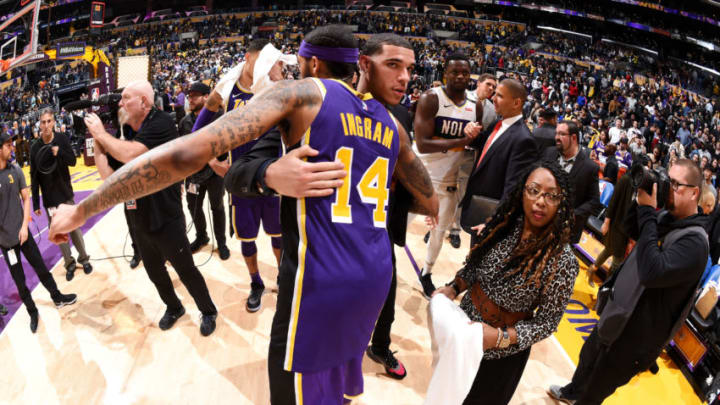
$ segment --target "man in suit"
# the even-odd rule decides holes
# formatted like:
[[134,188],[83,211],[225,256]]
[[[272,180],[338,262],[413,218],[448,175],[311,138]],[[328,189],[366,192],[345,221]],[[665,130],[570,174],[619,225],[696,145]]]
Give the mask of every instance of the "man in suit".
[[575,212],[575,224],[571,236],[571,243],[578,243],[584,226],[589,216],[597,212],[600,208],[598,178],[599,166],[591,160],[579,146],[578,140],[579,134],[579,127],[572,121],[566,120],[557,125],[555,139],[557,148],[548,148],[544,150],[543,158],[556,161],[569,175],[574,187],[574,198],[573,205]]
[[[496,112],[502,119],[494,123],[475,139],[471,146],[481,151],[469,179],[466,192],[461,202],[462,212],[461,223],[466,223],[472,196],[476,195],[501,200],[507,195],[514,186],[523,170],[536,160],[538,156],[535,142],[528,128],[523,121],[522,108],[527,97],[526,89],[520,82],[514,79],[503,79],[497,87],[493,100]],[[477,123],[469,123],[465,129],[466,133],[472,136],[480,132],[481,126]],[[477,235],[473,232],[471,244],[477,243]]]
[[550,108],[546,108],[538,112],[538,127],[533,130],[533,137],[537,145],[538,150],[538,154],[542,156],[546,149],[556,145],[556,141],[555,137],[556,133],[557,117],[557,113]]

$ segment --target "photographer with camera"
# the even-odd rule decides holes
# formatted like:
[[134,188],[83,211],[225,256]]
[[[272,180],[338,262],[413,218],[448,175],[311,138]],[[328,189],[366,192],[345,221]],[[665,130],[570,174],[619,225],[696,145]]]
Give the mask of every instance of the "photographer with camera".
[[[55,111],[49,107],[42,110],[40,114],[40,141],[33,143],[30,152],[30,170],[32,189],[32,202],[35,215],[40,216],[40,193],[41,193],[49,224],[57,207],[61,204],[75,204],[74,195],[68,166],[76,166],[76,157],[69,140],[64,134],[55,131]],[[78,228],[71,232],[70,236],[79,255],[77,261],[73,258],[69,244],[65,243],[59,245],[63,255],[67,281],[72,280],[79,261],[85,274],[90,274],[93,269],[89,261],[89,256],[86,252],[82,231]]]
[[[653,365],[663,349],[685,319],[689,311],[708,258],[708,239],[704,228],[706,218],[698,213],[698,200],[700,195],[702,178],[698,167],[690,160],[680,159],[664,178],[661,173],[639,168],[632,175],[637,194],[636,222],[639,235],[635,248],[622,265],[603,285],[598,295],[597,309],[600,319],[581,350],[578,366],[570,383],[563,387],[552,385],[548,392],[552,398],[568,403],[600,404],[619,387],[625,385],[632,377]],[[658,212],[656,208],[664,205],[666,209]]]
[[[208,336],[215,330],[217,310],[211,299],[205,280],[194,263],[185,228],[185,220],[182,208],[179,182],[143,198],[125,202],[127,209],[134,212],[133,219],[139,251],[149,277],[155,286],[167,309],[159,324],[160,329],[167,330],[186,312],[176,294],[165,266],[166,260],[170,262],[196,303],[202,314],[200,330],[203,336]],[[135,133],[133,140],[122,140],[109,135],[98,115],[88,114],[84,120],[88,130],[95,140],[97,166],[102,177],[106,178],[123,165],[145,152],[177,138],[178,133],[171,115],[154,108],[154,93],[149,81],[136,81],[125,86],[119,105],[121,114],[125,116],[125,120]],[[138,184],[128,183],[128,190],[136,188]]]

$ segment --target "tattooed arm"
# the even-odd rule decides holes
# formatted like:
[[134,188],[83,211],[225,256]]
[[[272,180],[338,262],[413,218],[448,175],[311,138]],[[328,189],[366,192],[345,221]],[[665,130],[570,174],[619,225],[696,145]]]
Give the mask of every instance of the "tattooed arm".
[[282,121],[289,122],[293,134],[301,134],[316,115],[322,102],[322,96],[319,89],[312,80],[279,82],[269,90],[254,98],[243,108],[232,111],[201,130],[174,140],[148,151],[129,162],[110,176],[100,187],[78,205],[63,207],[53,219],[50,237],[53,242],[64,242],[67,238],[66,234],[80,226],[90,217],[121,202],[139,198],[163,189],[198,171],[211,159],[258,137]]
[[409,209],[410,212],[416,213],[433,217],[437,217],[439,208],[438,198],[434,190],[429,174],[418,156],[413,152],[408,135],[402,126],[398,126],[400,138],[400,149],[395,170],[395,174],[397,178],[402,184],[413,196],[413,201]]
[[222,106],[222,97],[216,89],[213,90],[204,104],[204,108],[212,112],[217,112]]

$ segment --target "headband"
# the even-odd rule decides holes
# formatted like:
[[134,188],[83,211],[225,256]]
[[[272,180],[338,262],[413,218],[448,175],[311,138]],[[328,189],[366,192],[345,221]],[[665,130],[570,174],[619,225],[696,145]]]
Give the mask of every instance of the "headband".
[[337,62],[352,63],[357,63],[359,56],[359,50],[356,48],[337,48],[313,45],[303,40],[297,54],[305,58],[310,58],[314,56],[321,60]]

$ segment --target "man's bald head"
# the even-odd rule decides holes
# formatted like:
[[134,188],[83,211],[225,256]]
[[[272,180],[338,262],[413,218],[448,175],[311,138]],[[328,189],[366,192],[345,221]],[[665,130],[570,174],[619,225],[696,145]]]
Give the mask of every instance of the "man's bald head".
[[511,97],[516,99],[520,99],[522,104],[526,101],[527,97],[527,92],[524,86],[517,80],[508,78],[501,81],[500,85],[505,87],[508,91]]
[[148,81],[135,81],[128,84],[123,91],[119,106],[121,107],[120,115],[125,117],[127,122],[134,130],[138,131],[142,123],[151,110],[154,104],[154,92],[152,87]]
[[138,81],[134,81],[130,83],[126,86],[124,91],[130,91],[132,96],[139,96],[144,99],[148,104],[148,106],[152,106],[154,102],[154,91],[151,84],[145,80]]

